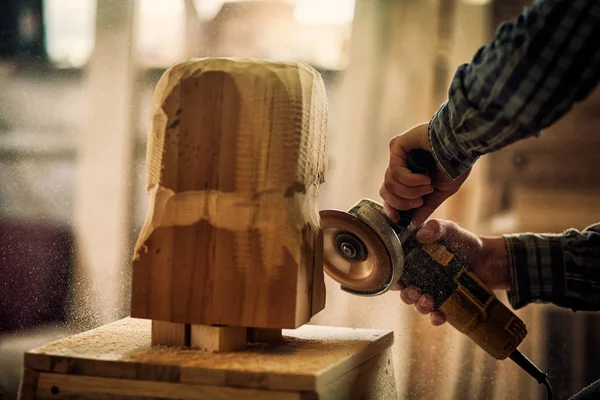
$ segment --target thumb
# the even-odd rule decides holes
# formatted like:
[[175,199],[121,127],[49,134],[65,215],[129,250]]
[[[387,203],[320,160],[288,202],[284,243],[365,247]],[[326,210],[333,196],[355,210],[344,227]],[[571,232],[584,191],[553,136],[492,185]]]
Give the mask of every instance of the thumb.
[[431,243],[439,240],[443,236],[444,232],[444,226],[437,220],[433,219],[426,222],[422,228],[417,231],[416,236],[417,241],[423,244]]
[[414,226],[419,226],[423,224],[431,215],[445,200],[451,196],[451,193],[443,192],[437,190],[432,193],[423,197],[423,205],[414,211],[413,215],[412,222]]

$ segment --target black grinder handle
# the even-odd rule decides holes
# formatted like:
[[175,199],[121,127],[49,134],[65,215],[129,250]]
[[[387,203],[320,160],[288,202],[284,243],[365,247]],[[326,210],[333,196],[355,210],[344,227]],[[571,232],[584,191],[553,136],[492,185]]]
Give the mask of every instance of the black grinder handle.
[[[428,176],[432,175],[436,168],[436,163],[432,153],[423,149],[416,149],[409,152],[406,160],[407,166],[411,172]],[[402,227],[408,227],[411,222],[414,209],[407,210],[399,210],[400,220],[396,223]]]

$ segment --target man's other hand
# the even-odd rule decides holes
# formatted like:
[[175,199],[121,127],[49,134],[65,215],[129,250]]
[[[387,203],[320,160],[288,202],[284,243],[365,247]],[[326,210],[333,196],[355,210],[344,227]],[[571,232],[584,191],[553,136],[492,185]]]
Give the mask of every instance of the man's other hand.
[[438,168],[431,177],[413,173],[408,169],[406,161],[408,153],[412,150],[417,149],[431,150],[428,139],[428,124],[422,124],[414,127],[392,139],[389,144],[390,155],[389,164],[385,174],[384,181],[379,193],[384,201],[384,210],[389,217],[395,221],[399,220],[399,216],[396,210],[416,209],[413,214],[413,225],[420,226],[447,198],[456,193],[469,174],[470,170],[453,180]]
[[[416,240],[422,244],[426,244],[442,240],[457,259],[469,270],[479,277],[482,282],[491,290],[500,289],[506,290],[510,288],[510,273],[504,241],[502,237],[480,237],[471,232],[464,229],[455,223],[450,221],[431,219],[416,234]],[[430,314],[431,323],[436,326],[445,323],[445,317],[443,313],[433,309],[433,299],[430,295],[421,293],[416,287],[401,288],[400,297],[407,304],[413,304],[418,312],[425,314]]]

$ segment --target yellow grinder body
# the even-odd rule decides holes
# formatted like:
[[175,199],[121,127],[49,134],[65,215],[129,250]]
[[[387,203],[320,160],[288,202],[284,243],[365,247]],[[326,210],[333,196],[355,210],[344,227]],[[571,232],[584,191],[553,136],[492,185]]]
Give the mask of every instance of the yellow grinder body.
[[386,216],[381,205],[368,199],[362,199],[347,212],[335,210],[325,210],[320,213],[324,244],[324,268],[326,273],[341,284],[343,290],[357,295],[370,296],[385,293],[394,283],[399,282],[405,287],[414,286],[434,299],[434,308],[443,312],[451,325],[469,337],[489,354],[498,359],[505,359],[514,351],[526,336],[526,325],[508,308],[474,275],[461,264],[445,245],[439,242],[422,246],[415,238],[416,229],[411,225],[404,227],[395,223]]

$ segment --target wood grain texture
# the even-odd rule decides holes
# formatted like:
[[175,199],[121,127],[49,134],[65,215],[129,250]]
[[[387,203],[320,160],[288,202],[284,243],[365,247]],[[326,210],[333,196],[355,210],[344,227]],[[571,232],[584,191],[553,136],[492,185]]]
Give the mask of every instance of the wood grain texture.
[[193,399],[230,400],[245,399],[270,400],[392,400],[397,398],[393,367],[391,360],[391,350],[387,349],[331,382],[315,392],[265,390],[178,383],[157,382],[47,373],[40,373],[33,392],[24,395],[21,400],[34,399],[59,399],[63,398],[96,399],[133,399]]
[[152,345],[179,346],[189,346],[190,342],[191,328],[189,324],[175,323],[164,321],[152,320],[151,327],[151,341]]
[[160,382],[183,383],[212,386],[229,386],[270,390],[312,392],[323,390],[332,382],[389,348],[393,342],[393,333],[388,331],[329,327],[306,325],[294,330],[283,330],[283,342],[275,345],[251,344],[243,351],[227,353],[210,353],[191,348],[150,346],[150,320],[127,318],[93,330],[57,341],[26,353],[24,367],[50,373]]
[[324,282],[320,258],[319,223],[317,207],[319,186],[323,182],[326,162],[325,142],[327,115],[326,96],[322,79],[311,67],[301,63],[282,63],[236,59],[194,59],[177,64],[165,72],[156,89],[147,153],[147,180],[151,203],[146,222],[138,240],[133,264],[131,316],[135,317],[203,325],[224,325],[269,328],[295,328],[305,323],[324,307]]
[[247,328],[243,327],[219,326],[195,325],[191,325],[191,339],[190,346],[206,352],[228,352],[240,350],[245,348],[247,343]]
[[[389,349],[372,358],[349,372],[330,382],[325,386],[319,390],[317,400],[393,400],[398,398],[394,374],[391,349]],[[304,397],[306,400],[310,399],[309,395]]]
[[170,399],[225,400],[249,399],[256,400],[300,400],[300,394],[289,392],[237,388],[148,381],[137,381],[120,379],[47,373],[41,373],[38,381],[36,397],[40,399],[58,399],[87,398],[87,396],[106,396],[106,398],[113,398],[113,396],[135,398]]

